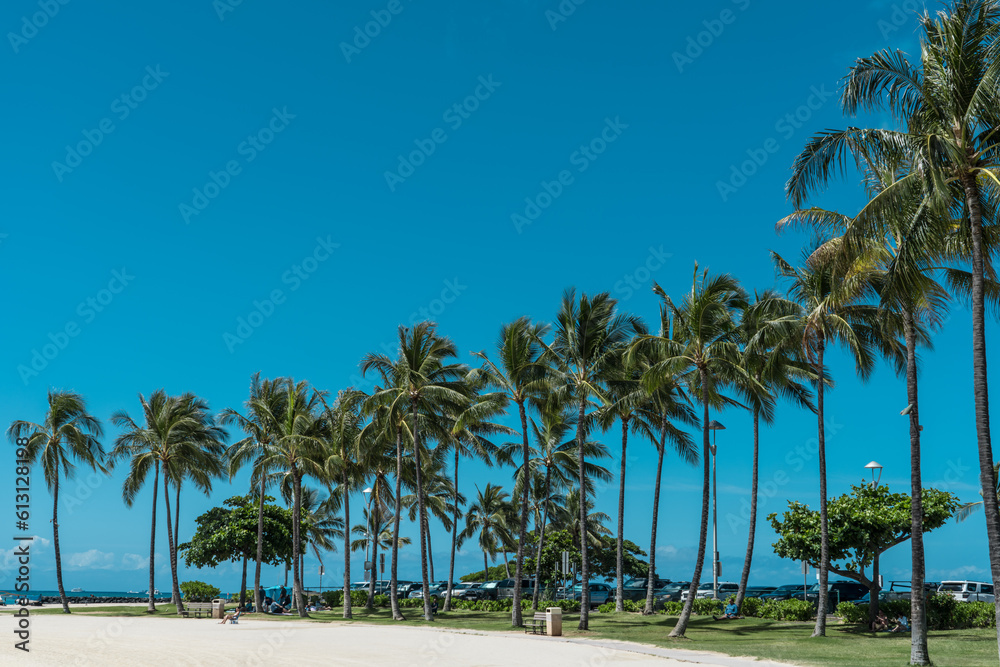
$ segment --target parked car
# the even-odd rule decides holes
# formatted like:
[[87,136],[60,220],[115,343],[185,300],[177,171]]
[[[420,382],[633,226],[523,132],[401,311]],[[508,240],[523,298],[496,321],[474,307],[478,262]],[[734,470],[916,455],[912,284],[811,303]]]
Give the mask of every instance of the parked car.
[[[592,582],[589,586],[590,605],[592,608],[614,599],[615,590],[609,584],[597,582]],[[582,584],[578,584],[572,587],[569,599],[577,601],[581,601],[582,597]]]
[[411,592],[422,588],[422,583],[416,582],[398,582],[397,589],[397,596],[400,598],[407,598]]
[[477,600],[480,596],[480,588],[482,584],[477,582],[462,582],[453,587],[453,597],[464,600]]
[[[646,599],[648,582],[647,578],[633,578],[624,582],[623,589],[623,600],[642,600]],[[654,580],[654,591],[662,588],[672,583],[670,579],[660,579],[658,578]],[[614,597],[616,597],[616,588]]]
[[[446,595],[448,582],[443,581],[429,583],[429,594],[433,597],[443,598]],[[410,592],[407,597],[412,598],[423,598],[422,584],[418,584],[419,588]],[[453,588],[458,585],[453,583]]]
[[948,594],[960,601],[978,601],[995,602],[994,585],[984,582],[979,582],[962,580],[960,581],[943,581],[938,588],[938,592]]
[[[713,598],[724,600],[731,595],[736,595],[739,588],[738,584],[731,582],[718,582],[717,589],[711,581],[699,587],[696,597],[704,599]],[[706,586],[705,590],[701,589]],[[715,594],[717,591],[717,597]]]
[[[845,581],[828,582],[828,592],[827,603],[828,611],[833,611],[840,602],[852,602],[864,596],[868,591],[867,587],[857,582]],[[813,584],[806,590],[804,598],[806,601],[816,603],[819,595],[819,584]],[[792,597],[799,599],[803,599],[803,594],[800,592]]]
[[[867,607],[870,602],[870,592],[866,592],[863,596],[853,601],[854,604],[858,606]],[[878,598],[879,603],[887,601],[891,599],[900,599],[898,598],[890,598],[888,591],[879,591]]]
[[746,598],[754,597],[759,598],[768,593],[775,591],[777,587],[771,586],[756,586],[752,587],[748,586],[745,591],[744,596]]
[[481,585],[479,591],[480,599],[496,600],[498,597],[498,592],[497,587],[500,583],[500,580],[495,580],[493,581],[487,581]]
[[[497,595],[494,599],[510,597],[513,597],[513,593],[515,584],[515,579],[511,578],[498,581],[496,588]],[[532,579],[522,579],[522,596],[526,590],[533,590],[534,582]]]
[[780,586],[771,591],[760,596],[761,600],[784,600],[789,599],[797,594],[800,600],[804,589],[803,583],[797,584],[789,584]]
[[660,602],[676,601],[680,600],[681,594],[684,590],[688,590],[690,586],[690,582],[671,582],[660,588],[654,592],[655,599]]

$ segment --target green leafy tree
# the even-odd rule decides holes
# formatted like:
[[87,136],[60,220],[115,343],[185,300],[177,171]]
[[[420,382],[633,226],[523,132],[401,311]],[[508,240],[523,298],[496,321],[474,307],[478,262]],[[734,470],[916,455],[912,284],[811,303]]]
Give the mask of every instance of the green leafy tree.
[[41,424],[18,420],[13,422],[7,432],[8,438],[25,449],[24,459],[31,465],[37,461],[41,462],[45,481],[53,495],[53,539],[57,585],[64,613],[71,613],[63,585],[58,525],[58,509],[60,478],[72,479],[75,471],[75,460],[103,473],[104,451],[99,441],[102,434],[100,422],[88,413],[85,401],[81,395],[73,392],[55,391],[50,390],[47,397],[48,407],[44,420]]
[[[887,485],[876,486],[864,484],[852,487],[852,492],[831,500],[828,505],[830,523],[828,534],[829,569],[836,574],[854,580],[868,587],[870,594],[870,618],[875,620],[878,610],[878,571],[874,566],[869,577],[866,573],[867,567],[877,564],[880,553],[911,538],[911,499],[908,493],[891,493]],[[784,558],[807,562],[817,568],[822,555],[820,514],[797,501],[789,501],[789,507],[780,520],[774,512],[768,518],[779,539],[773,545],[776,554]],[[952,494],[928,488],[923,490],[922,505],[924,513],[923,530],[928,532],[941,526],[951,517],[959,506],[958,500]]]
[[220,593],[220,589],[207,583],[196,580],[181,582],[179,586],[181,592],[186,600],[191,601],[210,601],[218,597]]

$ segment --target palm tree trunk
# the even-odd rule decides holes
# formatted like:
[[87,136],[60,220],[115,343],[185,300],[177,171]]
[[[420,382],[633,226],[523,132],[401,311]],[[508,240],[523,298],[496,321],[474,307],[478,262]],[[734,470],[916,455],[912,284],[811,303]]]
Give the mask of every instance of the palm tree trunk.
[[819,465],[821,551],[819,569],[819,586],[817,604],[817,618],[812,637],[825,636],[828,589],[829,545],[827,506],[827,489],[825,451],[824,398],[824,385],[825,379],[823,362],[825,346],[825,341],[821,337],[817,345],[817,378],[818,451]]
[[61,566],[61,559],[58,529],[58,504],[59,484],[58,471],[57,469],[54,481],[53,490],[53,540],[57,582],[57,586],[64,613],[70,614],[69,603],[64,590]]
[[708,385],[707,373],[702,368],[700,372],[702,387],[703,419],[703,484],[701,522],[699,544],[694,571],[689,589],[688,598],[685,602],[680,616],[669,637],[683,637],[692,613],[693,604],[699,584],[704,560],[707,538],[709,507],[710,461]]
[[292,470],[293,480],[293,582],[293,603],[300,617],[306,617],[308,614],[303,603],[303,595],[302,582],[300,577],[299,560],[301,552],[301,532],[300,528],[301,516],[301,477],[299,471],[293,466]]
[[750,503],[749,532],[746,554],[736,599],[737,613],[741,610],[748,582],[748,578],[752,562],[755,534],[758,488],[759,440],[759,410],[755,409],[753,415],[753,443],[752,466],[752,483]]
[[622,428],[622,448],[620,470],[620,476],[616,549],[616,612],[623,612],[623,554],[624,510],[626,467],[626,455],[629,417],[623,416],[621,420]]
[[428,524],[426,528],[428,561],[430,576],[429,574],[430,581],[435,581],[432,546],[431,539],[431,534],[429,528],[429,517],[428,520]]
[[915,351],[916,341],[912,308],[906,308],[903,312],[907,362],[906,373],[907,396],[910,409],[909,416],[911,471],[911,626],[911,665],[930,665],[927,639],[925,598],[923,594],[925,565],[923,540],[922,513],[921,450],[918,402],[917,363]]
[[544,488],[543,513],[542,521],[539,530],[537,555],[536,558],[535,578],[532,609],[536,613],[538,609],[540,590],[540,580],[541,576],[540,569],[545,530],[548,518],[551,469],[547,464]]
[[653,604],[655,585],[655,565],[658,513],[663,463],[665,447],[666,426],[663,422],[658,452],[658,458],[654,489],[654,495],[651,526],[651,539],[649,557],[646,600],[643,615],[653,615]]
[[352,619],[352,602],[350,594],[350,580],[351,576],[350,565],[350,556],[351,552],[350,541],[349,494],[347,490],[347,485],[346,470],[342,470],[341,481],[341,486],[343,494],[344,514],[344,568],[343,591],[343,618],[348,619]]
[[[413,422],[413,436],[416,490],[418,505],[418,523],[421,539],[421,568],[423,592],[429,591],[429,579],[425,537],[426,533],[425,508],[422,480],[422,464],[420,452],[419,428],[416,402],[415,397],[411,397],[412,406],[411,411]],[[429,595],[423,595],[424,616],[426,621],[433,621]]]
[[489,580],[488,569],[487,554],[485,549],[483,553],[484,559],[484,570],[483,581],[484,583]]
[[242,571],[239,603],[240,609],[244,608],[246,601],[247,568],[248,559],[245,555],[242,560]]
[[400,427],[396,435],[396,464],[395,487],[395,510],[393,520],[392,551],[392,557],[390,577],[390,603],[393,620],[405,620],[399,609],[397,586],[399,535],[401,507],[402,452],[402,435]]
[[589,608],[590,604],[588,546],[586,521],[587,515],[585,465],[584,439],[585,421],[586,395],[581,395],[578,413],[577,436],[579,492],[580,511],[581,577],[581,605],[578,629],[583,630],[589,629]]
[[[175,549],[179,542],[179,510],[180,488],[180,481],[178,480],[176,484],[176,491],[175,496],[176,500],[175,507],[174,536],[174,541]],[[176,599],[171,602],[176,603]]]
[[150,546],[150,556],[149,587],[148,591],[149,597],[147,612],[152,613],[156,612],[155,599],[155,549],[156,519],[157,501],[159,478],[159,460],[155,461],[153,490],[152,519]]
[[510,578],[509,562],[508,560],[506,547],[504,547],[503,554],[504,558],[505,570],[506,578]]
[[168,476],[166,464],[164,467],[164,495],[167,524],[168,543],[171,571],[171,576],[172,598],[176,603],[178,612],[183,611],[183,605],[177,580],[177,569],[176,546],[174,539],[174,534],[172,528],[172,520],[169,499]]
[[511,621],[513,627],[523,626],[522,611],[521,605],[524,552],[524,545],[526,538],[529,503],[530,478],[529,467],[529,440],[527,430],[526,414],[523,399],[518,404],[521,423],[523,464],[522,473],[522,504],[520,518],[516,559]]
[[[992,581],[1000,581],[1000,511],[998,507],[990,432],[985,329],[984,286],[984,258],[982,244],[982,214],[979,189],[973,173],[965,172],[962,179],[970,215],[972,248],[972,284],[971,295],[973,338],[974,397],[977,439],[980,467],[980,481],[985,513],[992,577]],[[995,602],[995,616],[1000,622],[1000,597]],[[997,622],[998,650],[1000,652],[1000,623]]]
[[263,554],[263,512],[265,492],[265,476],[261,470],[258,518],[257,538],[254,581],[254,590],[255,604],[254,609],[259,613],[263,604],[263,597],[260,586]]
[[459,481],[458,471],[460,451],[456,442],[455,451],[454,474],[454,508],[451,549],[449,571],[445,602],[442,610],[446,612],[451,610],[452,588],[452,583],[454,580],[455,562],[457,547],[457,537],[459,517],[458,495]]

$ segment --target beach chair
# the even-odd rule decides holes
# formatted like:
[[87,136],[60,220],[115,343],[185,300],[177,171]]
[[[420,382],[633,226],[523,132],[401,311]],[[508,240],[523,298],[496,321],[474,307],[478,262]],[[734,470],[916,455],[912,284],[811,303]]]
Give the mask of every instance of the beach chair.
[[238,620],[241,614],[242,614],[242,610],[238,610],[236,614],[230,619],[230,623],[233,624],[238,624]]

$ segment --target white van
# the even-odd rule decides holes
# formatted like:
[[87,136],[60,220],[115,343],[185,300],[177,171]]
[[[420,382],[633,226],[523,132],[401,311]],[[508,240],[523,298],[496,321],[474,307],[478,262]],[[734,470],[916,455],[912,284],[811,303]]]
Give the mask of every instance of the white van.
[[937,589],[939,593],[944,593],[952,596],[960,601],[976,601],[995,602],[994,585],[985,582],[963,581],[943,581]]

